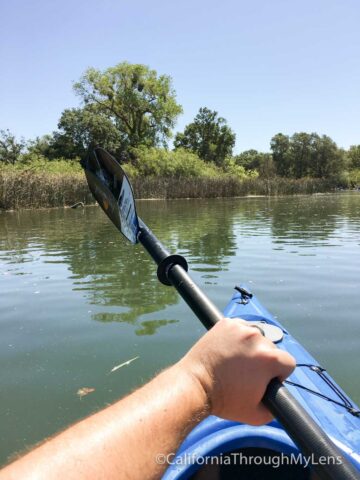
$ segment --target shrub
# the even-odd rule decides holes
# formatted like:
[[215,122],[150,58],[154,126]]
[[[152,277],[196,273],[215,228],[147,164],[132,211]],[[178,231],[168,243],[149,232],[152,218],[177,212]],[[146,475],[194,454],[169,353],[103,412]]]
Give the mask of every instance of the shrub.
[[259,173],[255,170],[247,170],[241,165],[237,164],[236,159],[232,157],[231,158],[227,158],[224,163],[224,172],[229,175],[237,178],[241,180],[243,179],[252,178],[257,178]]
[[26,153],[21,156],[18,162],[13,165],[2,165],[0,170],[11,172],[27,172],[40,173],[63,174],[76,174],[82,172],[82,168],[79,160],[68,160],[64,158],[60,158],[50,161],[41,155],[33,153]]
[[204,162],[195,154],[183,149],[178,149],[174,151],[169,151],[164,149],[140,147],[132,151],[136,159],[134,165],[128,170],[129,174],[153,177],[153,176],[176,177],[214,177],[219,175],[220,171],[215,165],[209,164]]

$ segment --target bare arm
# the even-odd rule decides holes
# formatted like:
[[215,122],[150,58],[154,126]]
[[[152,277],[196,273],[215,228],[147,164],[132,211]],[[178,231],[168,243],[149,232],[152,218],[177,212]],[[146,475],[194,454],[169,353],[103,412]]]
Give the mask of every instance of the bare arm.
[[11,479],[87,479],[159,479],[167,466],[156,463],[157,455],[175,452],[189,431],[210,413],[252,424],[262,424],[271,420],[271,415],[260,402],[270,380],[275,377],[286,378],[295,366],[294,360],[286,353],[275,348],[271,342],[262,337],[258,330],[245,326],[243,322],[224,319],[198,341],[182,360],[159,375],[149,383],[124,399],[71,427],[7,467],[0,472],[0,480]]

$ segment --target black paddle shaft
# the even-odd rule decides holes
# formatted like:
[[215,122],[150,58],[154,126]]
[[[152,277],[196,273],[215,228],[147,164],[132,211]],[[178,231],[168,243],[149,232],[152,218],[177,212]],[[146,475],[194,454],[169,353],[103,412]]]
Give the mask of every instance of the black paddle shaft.
[[[310,465],[321,480],[359,480],[360,476],[354,467],[301,405],[278,379],[273,379],[268,386],[263,399],[265,405],[283,426],[285,430],[296,444],[304,456],[310,458]],[[194,282],[187,273],[187,264],[183,257],[176,255],[171,255],[139,217],[139,230],[138,239],[151,256],[158,266],[158,277],[161,282],[168,285],[173,285],[205,327],[208,330],[224,317],[219,310]]]

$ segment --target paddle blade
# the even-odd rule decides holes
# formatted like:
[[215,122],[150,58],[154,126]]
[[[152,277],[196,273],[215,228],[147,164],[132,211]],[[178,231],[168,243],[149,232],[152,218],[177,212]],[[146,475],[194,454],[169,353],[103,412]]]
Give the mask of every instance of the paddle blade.
[[89,187],[96,200],[113,223],[128,240],[134,244],[138,242],[139,223],[136,211],[133,191],[130,183],[125,173],[119,163],[108,152],[101,148],[96,148],[88,157],[86,163],[85,172]]

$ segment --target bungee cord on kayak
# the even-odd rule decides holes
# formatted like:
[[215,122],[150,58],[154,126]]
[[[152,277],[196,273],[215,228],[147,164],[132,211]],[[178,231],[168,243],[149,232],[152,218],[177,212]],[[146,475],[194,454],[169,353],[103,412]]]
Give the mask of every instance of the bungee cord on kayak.
[[340,390],[332,379],[329,378],[325,373],[326,369],[318,365],[306,364],[296,364],[296,368],[299,367],[304,367],[309,368],[313,371],[317,373],[321,378],[333,391],[342,401],[342,403],[318,391],[313,390],[299,383],[293,382],[289,380],[285,380],[284,384],[285,383],[307,391],[312,394],[320,397],[330,402],[332,402],[346,409],[350,413],[356,417],[360,417],[360,410],[355,407],[344,393],[340,391]]

